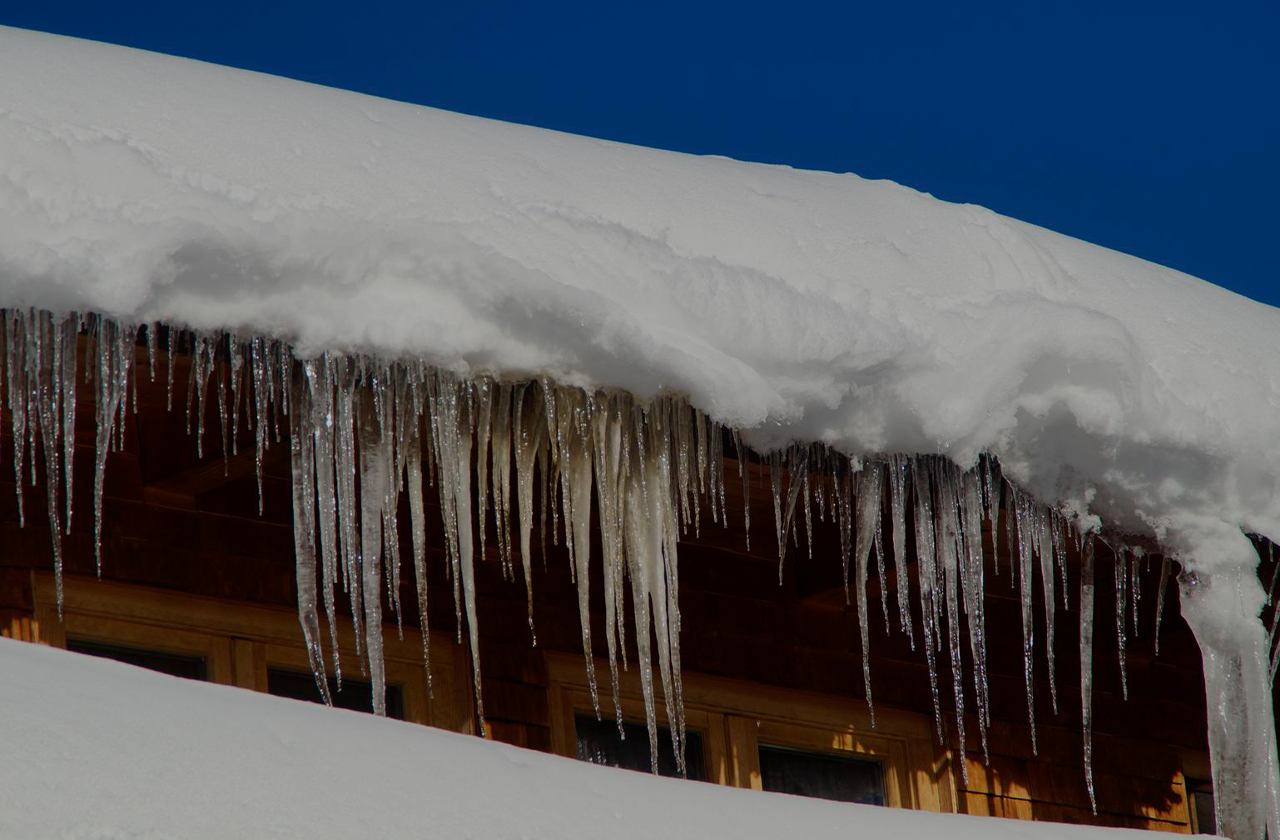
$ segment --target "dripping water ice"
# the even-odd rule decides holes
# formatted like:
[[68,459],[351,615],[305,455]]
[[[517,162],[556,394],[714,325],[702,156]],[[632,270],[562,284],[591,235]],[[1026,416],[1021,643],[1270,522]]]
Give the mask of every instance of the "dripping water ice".
[[[417,609],[425,629],[428,606],[425,483],[437,485],[458,629],[468,628],[478,717],[483,724],[474,564],[484,560],[491,521],[501,568],[514,579],[517,552],[533,630],[532,547],[535,520],[543,542],[564,540],[577,590],[583,650],[593,703],[598,711],[590,579],[599,573],[604,597],[604,643],[616,716],[620,723],[619,672],[627,667],[625,605],[628,587],[652,752],[656,756],[658,702],[663,704],[678,758],[685,744],[680,656],[679,539],[706,523],[727,525],[723,427],[676,396],[641,401],[623,392],[562,387],[545,378],[512,382],[484,376],[464,378],[418,364],[329,353],[299,359],[283,341],[223,333],[187,333],[155,323],[141,327],[98,316],[7,309],[0,320],[18,512],[24,519],[23,493],[43,463],[56,580],[62,585],[62,537],[71,530],[77,396],[81,374],[92,390],[95,422],[92,518],[96,560],[101,570],[107,456],[125,445],[127,414],[137,410],[136,361],[141,352],[153,382],[161,365],[170,410],[177,356],[186,353],[189,426],[202,451],[206,404],[214,399],[224,460],[236,453],[241,416],[254,441],[254,465],[261,507],[265,452],[288,438],[300,624],[319,691],[327,697],[329,667],[340,682],[335,603],[339,587],[351,602],[360,667],[372,677],[375,708],[384,710],[383,604],[400,617],[399,498],[407,495]],[[1027,710],[1034,748],[1036,647],[1044,649],[1052,706],[1057,710],[1053,617],[1068,604],[1067,550],[1080,552],[1080,660],[1086,785],[1093,799],[1091,727],[1095,552],[1102,539],[1017,488],[988,456],[968,471],[938,456],[880,456],[857,460],[812,444],[751,456],[740,431],[730,430],[743,491],[744,529],[750,530],[750,465],[767,466],[773,499],[780,572],[803,510],[806,555],[814,559],[814,524],[830,521],[839,533],[846,585],[856,606],[866,700],[873,713],[869,592],[873,551],[887,631],[893,597],[899,631],[923,646],[938,737],[945,740],[938,657],[949,657],[957,744],[965,744],[965,706],[972,701],[984,752],[991,723],[985,614],[984,533],[1001,534],[1020,603]],[[1206,647],[1206,681],[1216,709],[1273,678],[1279,656],[1274,618],[1253,661],[1203,629],[1196,635]],[[1259,797],[1276,799],[1268,771],[1235,772],[1222,756],[1275,756],[1268,726],[1211,728],[1216,774],[1228,795],[1257,814]],[[1116,622],[1123,688],[1126,642],[1138,634],[1140,552],[1114,548]],[[1209,584],[1184,573],[1180,588],[1200,627],[1212,624],[1194,604]],[[1165,557],[1160,572],[1152,644],[1157,645],[1171,561]],[[910,601],[909,538],[914,545],[920,628],[916,633]],[[1044,612],[1044,643],[1038,645],[1033,606],[1037,572]],[[601,536],[598,561],[590,537],[593,508]],[[430,679],[429,633],[422,637]],[[1247,719],[1265,719],[1256,703]]]

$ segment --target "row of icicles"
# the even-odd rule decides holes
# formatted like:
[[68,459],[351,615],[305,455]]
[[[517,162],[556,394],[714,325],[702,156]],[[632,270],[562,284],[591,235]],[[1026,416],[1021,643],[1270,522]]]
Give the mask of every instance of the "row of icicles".
[[[532,632],[531,543],[536,509],[554,541],[563,533],[577,590],[588,683],[599,715],[590,620],[589,577],[602,575],[609,676],[619,725],[618,678],[626,663],[624,603],[628,586],[654,769],[658,752],[657,697],[664,703],[677,763],[683,766],[685,735],[681,682],[678,541],[709,512],[712,521],[726,526],[725,440],[733,442],[745,499],[753,461],[769,468],[780,563],[803,515],[810,555],[815,517],[839,528],[846,595],[857,604],[866,698],[872,711],[868,581],[877,574],[887,632],[894,602],[900,631],[925,650],[938,738],[944,739],[938,660],[949,656],[958,743],[965,744],[964,635],[984,755],[990,714],[985,636],[983,523],[997,540],[996,512],[1004,509],[1004,538],[1021,596],[1024,668],[1033,750],[1035,745],[1033,584],[1038,569],[1043,600],[1049,687],[1055,713],[1058,694],[1053,660],[1057,581],[1066,608],[1068,548],[1080,557],[1079,603],[1085,773],[1092,800],[1090,711],[1095,537],[1004,479],[990,456],[967,471],[936,455],[853,459],[816,444],[753,456],[737,432],[727,430],[679,397],[661,395],[645,403],[616,390],[589,392],[542,379],[513,382],[482,376],[464,378],[425,364],[337,354],[301,359],[278,340],[127,324],[104,316],[5,309],[2,319],[5,387],[12,425],[19,517],[22,521],[24,477],[36,486],[36,445],[42,445],[58,597],[61,606],[62,535],[70,532],[77,379],[92,383],[97,424],[93,516],[100,574],[103,478],[109,451],[122,449],[138,346],[145,346],[150,379],[164,378],[173,410],[175,357],[187,352],[186,420],[203,455],[205,402],[216,399],[223,455],[237,452],[241,413],[253,434],[260,501],[263,452],[286,437],[290,448],[299,618],[319,691],[329,700],[321,611],[327,624],[333,672],[341,679],[334,598],[339,587],[350,599],[360,657],[372,680],[375,710],[386,711],[382,637],[384,599],[399,617],[401,564],[397,518],[401,493],[407,493],[412,537],[411,555],[428,668],[425,483],[434,483],[439,496],[458,628],[469,632],[478,720],[484,731],[473,559],[485,555],[486,517],[494,517],[498,556],[508,578],[523,577]],[[1126,623],[1137,633],[1139,551],[1113,547],[1122,685]],[[908,528],[917,554],[918,630],[909,603]],[[1164,560],[1156,606],[1157,632],[1171,564]],[[593,503],[600,533],[601,557],[590,556]],[[896,587],[891,596],[885,558],[894,563]]]

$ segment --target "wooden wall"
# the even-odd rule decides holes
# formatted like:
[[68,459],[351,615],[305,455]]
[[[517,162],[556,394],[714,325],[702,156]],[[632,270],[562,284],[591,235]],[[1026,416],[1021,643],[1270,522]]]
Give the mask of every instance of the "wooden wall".
[[[1178,612],[1176,592],[1169,586],[1159,658],[1152,654],[1152,633],[1158,565],[1142,573],[1141,636],[1129,642],[1129,700],[1121,699],[1110,564],[1099,557],[1094,684],[1094,773],[1100,813],[1091,814],[1082,771],[1076,599],[1057,615],[1056,655],[1060,707],[1051,709],[1043,655],[1037,657],[1036,711],[1039,753],[1031,753],[1023,678],[1019,610],[1003,545],[987,551],[987,624],[992,704],[988,762],[983,759],[969,669],[964,672],[967,700],[966,783],[958,765],[950,673],[944,662],[939,675],[946,743],[924,736],[949,789],[946,807],[970,813],[1187,831],[1189,826],[1183,771],[1204,775],[1204,701],[1198,650]],[[264,512],[259,516],[250,433],[240,428],[240,453],[223,460],[211,398],[201,462],[185,427],[185,358],[180,358],[172,414],[165,407],[163,372],[154,386],[143,377],[138,416],[129,418],[125,451],[109,457],[104,508],[103,579],[286,611],[294,608],[293,557],[285,441],[272,446],[265,463]],[[780,586],[771,499],[760,466],[752,464],[750,498],[742,498],[735,462],[729,461],[730,528],[704,523],[700,536],[689,535],[680,545],[683,666],[690,679],[713,678],[749,697],[790,691],[821,698],[825,708],[847,709],[850,722],[866,715],[856,613],[845,604],[836,534],[830,524],[816,527],[812,560],[803,539],[789,549]],[[545,557],[534,547],[535,648],[526,616],[524,584],[503,579],[492,530],[477,582],[484,701],[490,738],[550,752],[566,735],[552,708],[554,683],[547,657],[582,654],[577,605],[564,549],[550,545]],[[0,458],[0,625],[6,635],[32,637],[36,609],[33,571],[52,569],[43,487],[25,489],[26,527],[18,527],[12,468],[12,445],[6,418]],[[895,629],[886,637],[877,586],[872,581],[872,686],[877,709],[933,727],[925,658]],[[64,542],[66,574],[87,579],[96,574],[92,526],[92,392],[81,388],[73,532]],[[445,579],[442,535],[432,498],[430,628],[449,637],[456,631],[451,584]],[[599,581],[592,592],[594,655],[606,656]],[[405,586],[406,626],[418,626],[414,594]],[[743,505],[751,508],[750,549],[742,525]],[[1037,635],[1043,637],[1042,609],[1037,598]]]

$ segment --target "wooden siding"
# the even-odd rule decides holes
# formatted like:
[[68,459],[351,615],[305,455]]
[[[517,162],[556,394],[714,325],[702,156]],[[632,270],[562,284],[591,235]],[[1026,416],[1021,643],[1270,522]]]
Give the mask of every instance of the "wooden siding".
[[[1038,650],[1036,704],[1038,753],[1031,750],[1022,673],[1020,618],[1004,546],[988,545],[986,606],[992,704],[987,762],[979,739],[975,707],[968,706],[966,749],[957,754],[949,667],[943,661],[939,676],[945,741],[936,740],[925,660],[896,629],[886,637],[877,584],[872,579],[872,688],[882,730],[868,730],[856,614],[844,604],[838,541],[830,524],[815,523],[812,559],[801,526],[799,544],[789,547],[780,586],[768,475],[752,463],[749,498],[743,498],[735,460],[726,462],[731,527],[707,523],[680,543],[683,665],[691,714],[722,717],[714,771],[723,783],[751,786],[750,728],[754,725],[815,727],[814,714],[832,731],[902,740],[909,781],[900,782],[896,800],[905,805],[983,814],[1188,831],[1184,771],[1205,761],[1204,703],[1198,649],[1177,611],[1176,591],[1167,593],[1160,657],[1151,650],[1157,567],[1144,572],[1140,635],[1128,648],[1129,699],[1121,699],[1110,571],[1100,557],[1096,621],[1094,762],[1099,814],[1090,813],[1082,769],[1076,612],[1058,611],[1056,645],[1059,709],[1051,708],[1043,654]],[[185,356],[178,359],[173,413],[165,409],[163,353],[156,385],[147,380],[145,354],[140,353],[139,414],[129,415],[124,450],[108,457],[101,582],[96,581],[91,508],[93,469],[92,390],[80,388],[75,474],[76,513],[64,545],[68,592],[66,626],[51,611],[51,559],[43,487],[25,488],[25,527],[19,528],[8,436],[0,447],[0,633],[56,643],[72,628],[101,639],[125,638],[133,625],[170,626],[145,612],[177,596],[188,608],[181,632],[223,639],[211,653],[216,679],[261,690],[265,663],[305,664],[294,611],[293,551],[285,441],[273,444],[267,455],[261,517],[248,427],[239,429],[240,453],[222,459],[215,400],[209,400],[202,461],[185,429]],[[487,557],[477,563],[477,605],[488,737],[544,751],[568,752],[565,709],[581,707],[583,668],[576,596],[563,547],[534,548],[535,648],[526,615],[524,584],[503,579],[491,516]],[[429,490],[430,614],[437,693],[446,683],[460,700],[441,725],[465,731],[473,728],[467,644],[456,644],[452,584],[445,578],[438,504]],[[393,668],[418,663],[416,597],[407,584],[403,591],[405,642],[398,643],[394,623],[385,628]],[[606,655],[599,580],[593,581],[591,625],[596,658]],[[598,661],[602,707],[611,709],[606,666]],[[635,680],[634,634],[628,629],[629,680]],[[355,665],[348,625],[344,623],[344,661]],[[750,547],[741,520],[746,506],[751,509]],[[1043,639],[1043,617],[1037,594],[1036,634]],[[972,676],[966,667],[964,682],[972,705]],[[623,699],[634,710],[635,692],[627,688]],[[907,720],[909,735],[893,728]],[[339,594],[339,612],[351,612]]]

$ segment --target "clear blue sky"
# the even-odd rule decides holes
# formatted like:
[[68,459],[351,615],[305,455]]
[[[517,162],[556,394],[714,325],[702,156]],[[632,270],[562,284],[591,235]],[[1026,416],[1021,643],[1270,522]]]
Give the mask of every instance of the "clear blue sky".
[[494,2],[459,0],[390,6],[373,2],[332,8],[321,2],[93,3],[17,0],[0,7],[0,23],[130,45],[480,115],[651,146],[893,179],[952,201],[967,201],[1177,268],[1271,304],[1280,304],[1280,32],[1280,2],[1033,2],[725,3]]

